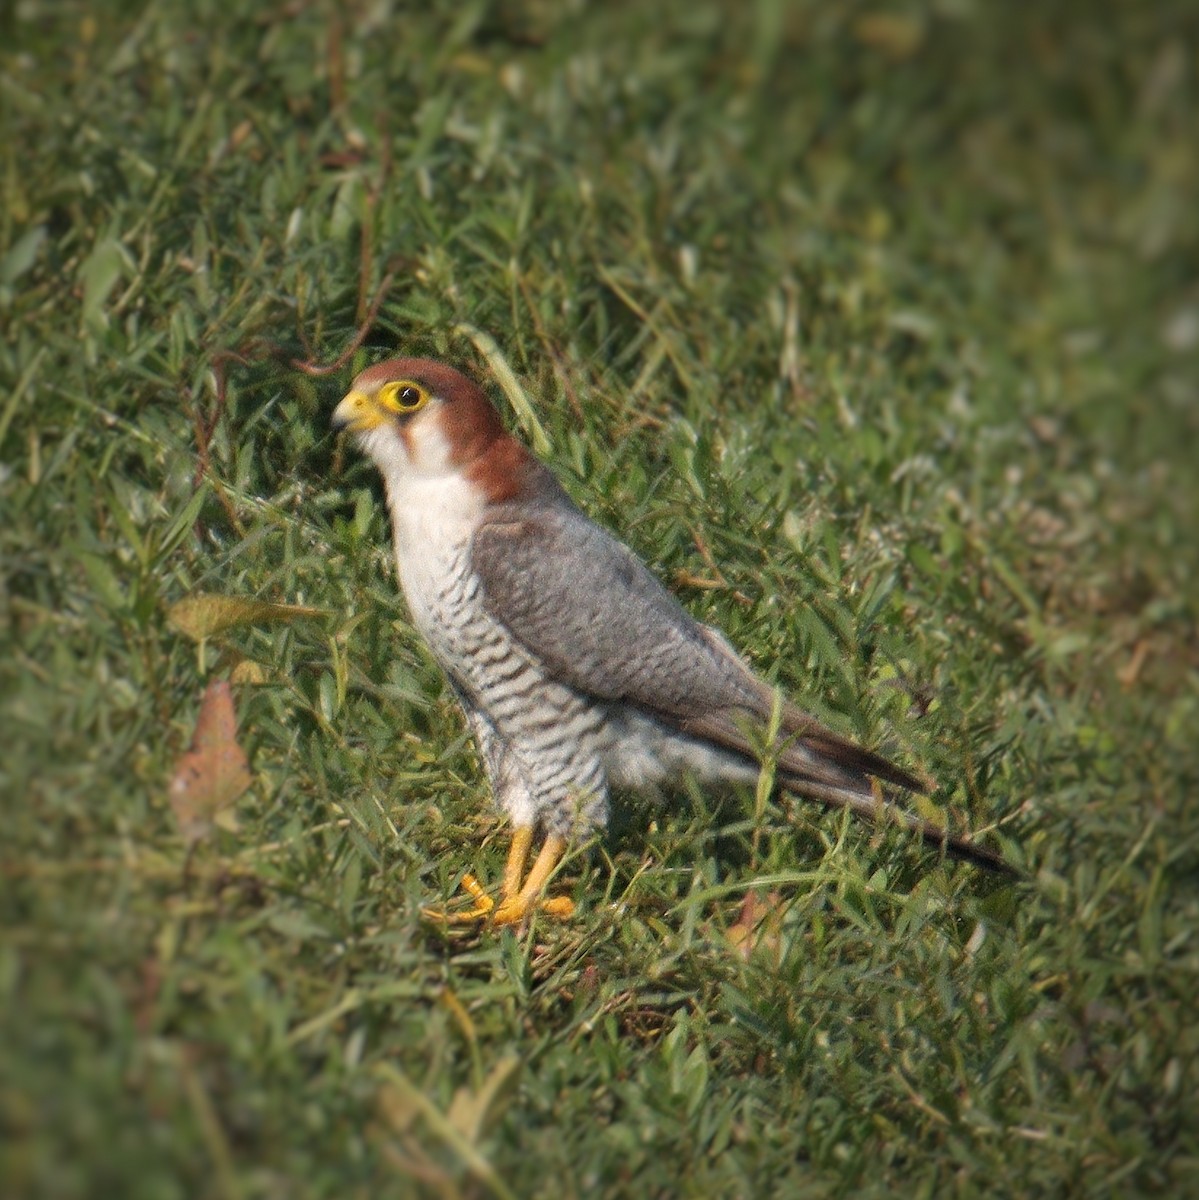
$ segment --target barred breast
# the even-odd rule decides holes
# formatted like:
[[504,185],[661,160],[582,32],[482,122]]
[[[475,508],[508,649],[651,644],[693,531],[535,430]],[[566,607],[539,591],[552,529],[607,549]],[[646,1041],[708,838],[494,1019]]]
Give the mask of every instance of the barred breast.
[[[397,560],[401,582],[415,624],[453,686],[466,714],[495,789],[495,800],[517,825],[543,822],[548,830],[565,836],[603,826],[607,817],[608,783],[602,754],[607,744],[604,707],[556,680],[484,609],[479,578],[471,570],[469,522],[443,522],[433,537],[429,529],[396,531]],[[406,512],[404,525],[436,518],[426,507],[422,515]],[[406,553],[415,543],[427,548],[423,554]]]

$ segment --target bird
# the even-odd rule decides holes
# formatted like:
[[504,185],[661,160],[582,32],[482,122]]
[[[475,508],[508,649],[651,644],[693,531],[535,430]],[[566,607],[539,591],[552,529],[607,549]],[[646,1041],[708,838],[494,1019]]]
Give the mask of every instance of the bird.
[[[332,426],[349,432],[382,475],[399,579],[414,624],[447,678],[473,734],[496,804],[512,824],[512,838],[498,904],[470,874],[462,880],[476,905],[465,914],[426,910],[429,916],[514,926],[539,908],[566,917],[574,907],[567,897],[544,901],[541,895],[572,840],[603,830],[613,789],[662,793],[690,774],[703,785],[753,784],[762,769],[753,734],[774,719],[780,733],[773,748],[775,785],[785,793],[872,818],[888,817],[951,857],[1007,874],[1012,869],[998,852],[908,813],[894,800],[895,790],[922,794],[929,789],[918,776],[827,728],[757,677],[718,630],[695,619],[631,550],[577,507],[549,467],[509,432],[483,387],[451,365],[426,357],[396,357],[361,370],[333,413]],[[531,868],[525,869],[538,831],[544,838]]]

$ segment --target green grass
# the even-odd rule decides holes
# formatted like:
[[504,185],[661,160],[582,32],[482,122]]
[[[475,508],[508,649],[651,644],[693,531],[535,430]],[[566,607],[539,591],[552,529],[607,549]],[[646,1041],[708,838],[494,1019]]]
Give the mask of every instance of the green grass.
[[[4,8],[0,347],[0,1189],[8,1197],[1178,1195],[1198,1190],[1199,671],[1194,520],[1199,508],[1199,242],[1196,25],[1188,5],[931,3],[397,4],[250,6],[28,0]],[[937,801],[995,834],[1031,879],[1010,887],[825,813],[688,792],[668,808],[622,805],[608,835],[574,854],[554,885],[579,903],[574,922],[452,938],[419,918],[470,870],[496,881],[505,848],[472,747],[395,589],[377,478],[327,427],[353,370],[392,351],[435,354],[488,378],[473,330],[489,335],[528,394],[562,480],[767,673],[840,728],[941,779]],[[173,762],[189,742],[203,685],[249,660],[266,682],[237,688],[239,727],[256,776],[235,817],[189,854],[166,799]],[[328,618],[235,631],[198,648],[166,622],[168,605],[195,591],[322,607]],[[771,908],[749,957],[727,938],[749,893]],[[295,365],[334,359],[366,332],[346,368],[322,378]]]

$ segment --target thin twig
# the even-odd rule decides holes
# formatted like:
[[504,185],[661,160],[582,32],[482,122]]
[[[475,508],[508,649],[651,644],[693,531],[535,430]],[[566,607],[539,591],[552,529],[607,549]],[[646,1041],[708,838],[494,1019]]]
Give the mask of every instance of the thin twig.
[[351,341],[343,351],[331,364],[322,365],[298,359],[290,359],[290,365],[312,377],[323,377],[341,370],[365,340],[372,327],[383,302],[395,279],[395,270],[389,270],[384,277],[365,317]]

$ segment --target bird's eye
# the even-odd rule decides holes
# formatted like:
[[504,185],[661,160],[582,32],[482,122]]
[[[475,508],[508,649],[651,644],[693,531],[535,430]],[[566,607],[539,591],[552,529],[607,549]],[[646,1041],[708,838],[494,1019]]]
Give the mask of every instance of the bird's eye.
[[406,414],[414,412],[425,405],[429,398],[427,392],[418,384],[406,381],[386,383],[380,392],[380,397],[389,406],[399,413]]

